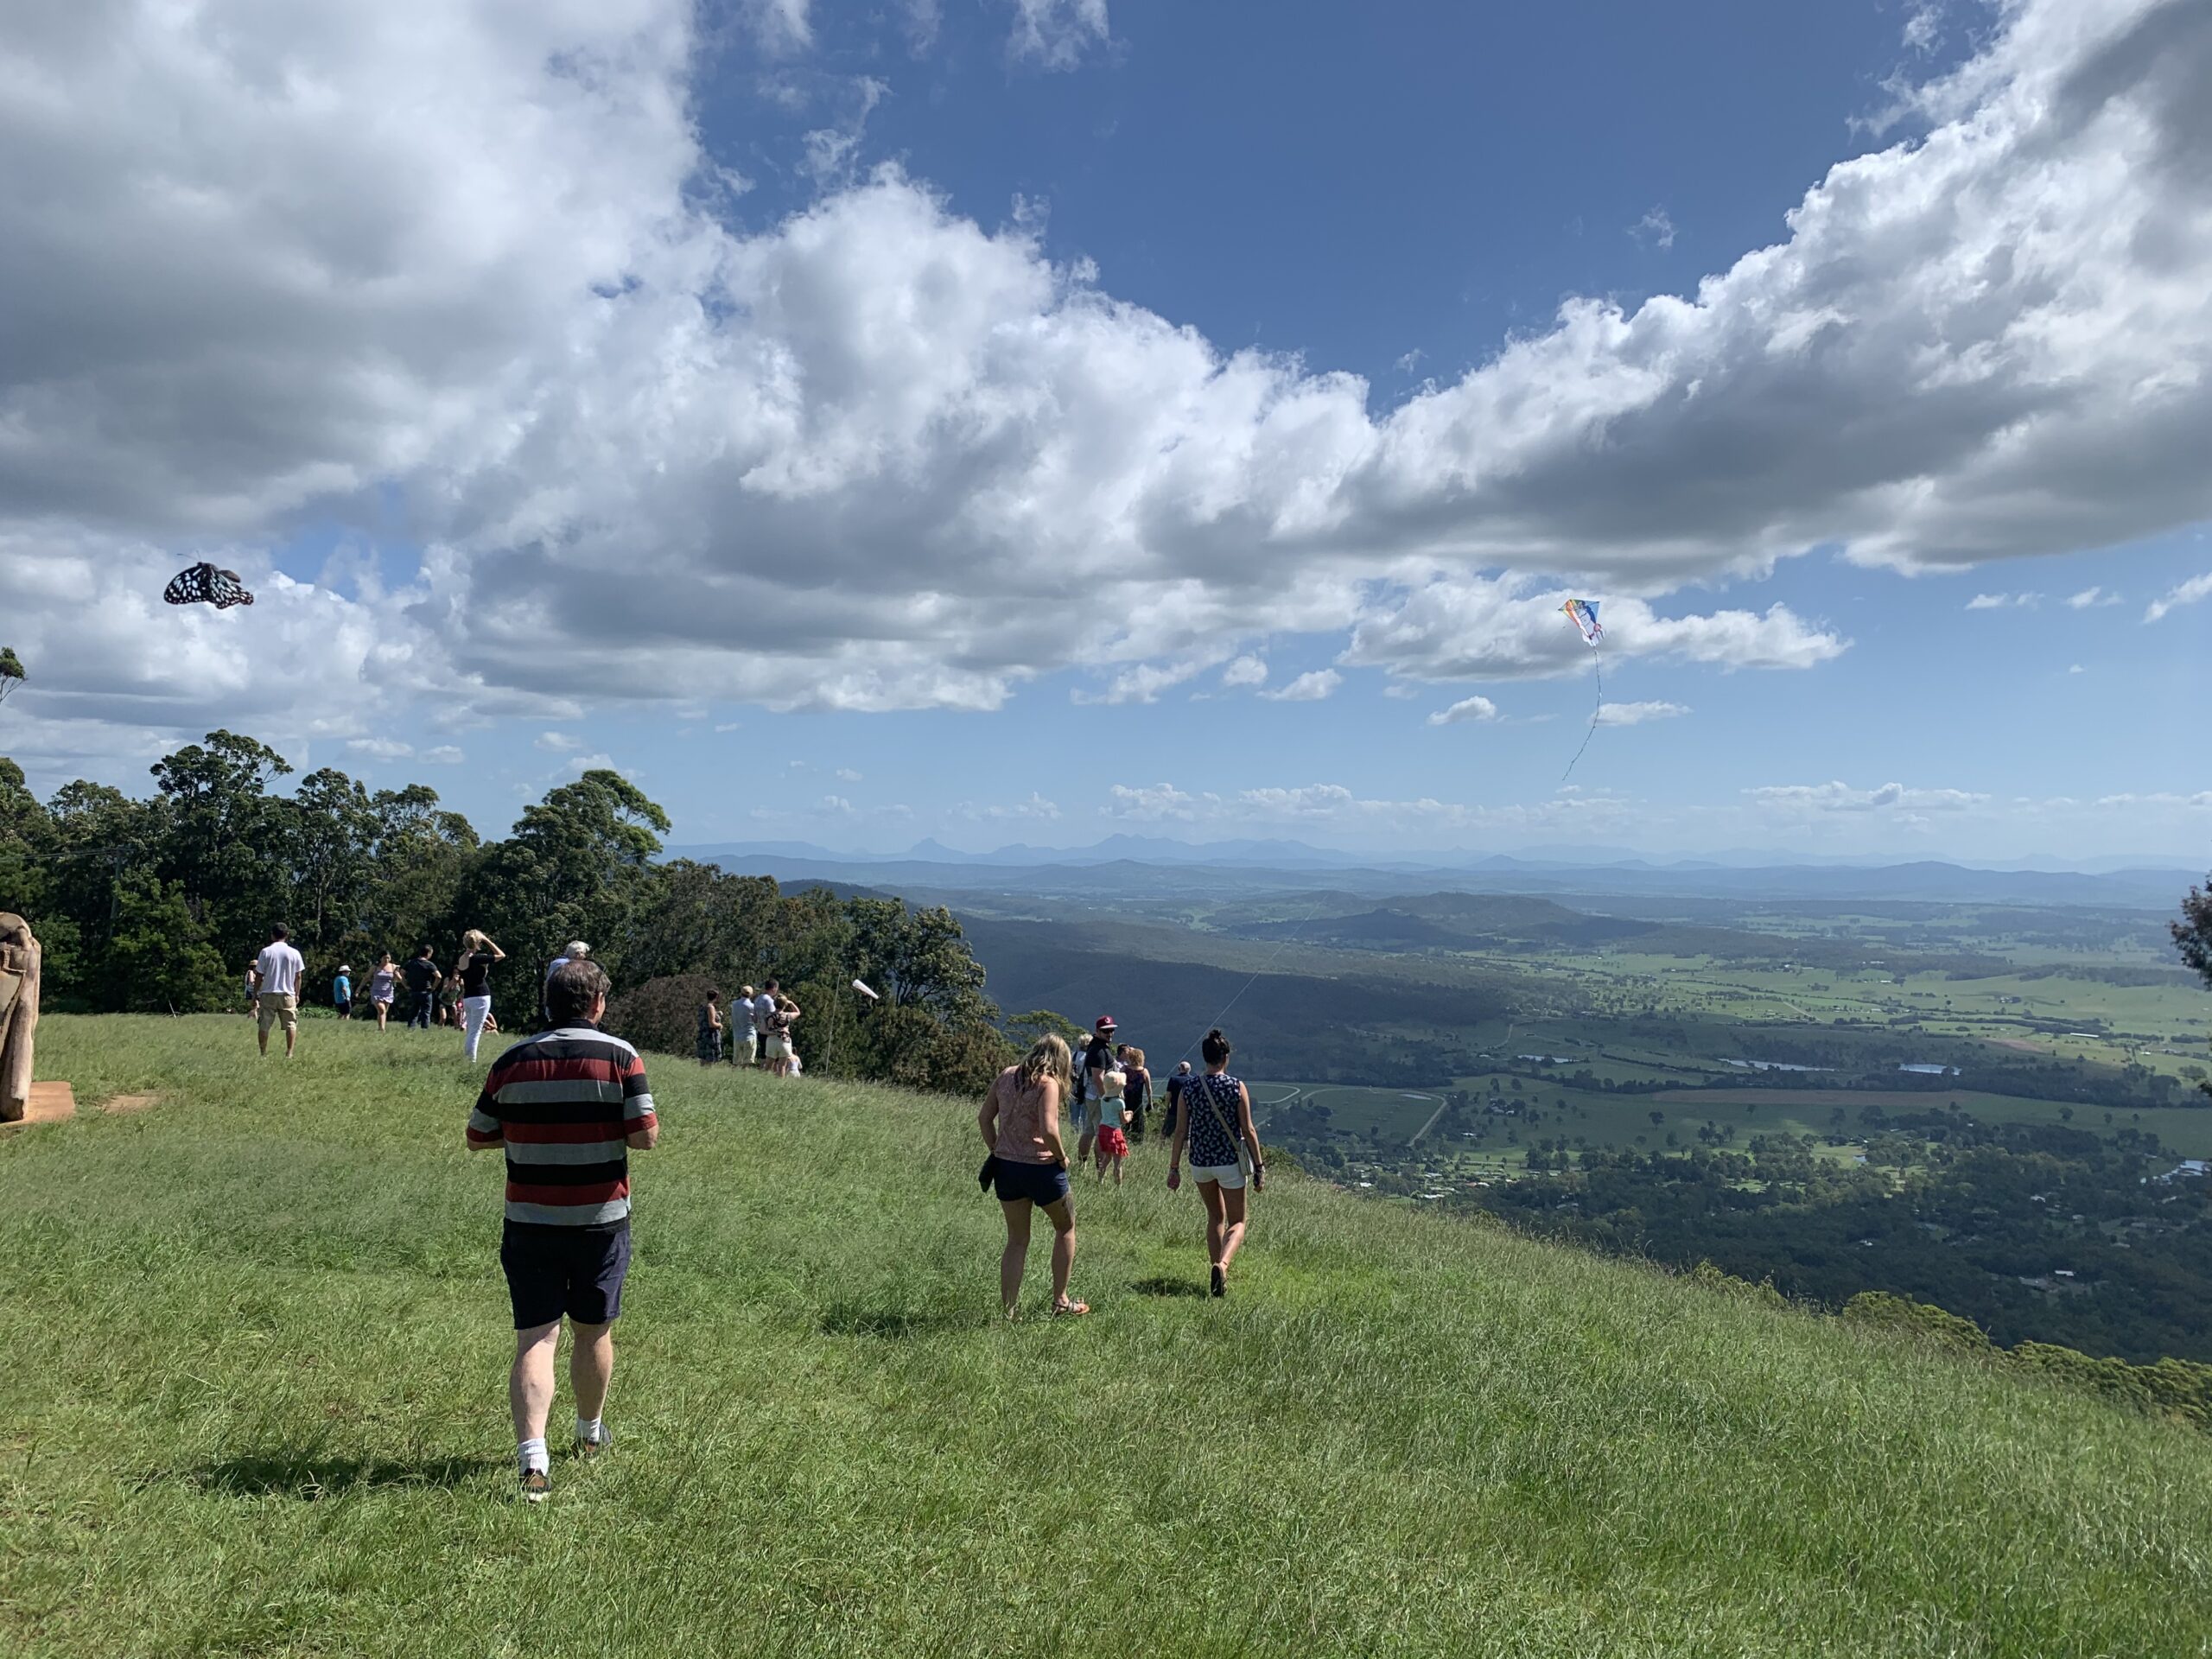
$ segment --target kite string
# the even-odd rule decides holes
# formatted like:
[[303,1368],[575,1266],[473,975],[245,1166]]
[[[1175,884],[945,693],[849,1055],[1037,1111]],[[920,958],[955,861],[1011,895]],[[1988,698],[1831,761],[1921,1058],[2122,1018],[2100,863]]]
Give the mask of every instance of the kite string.
[[1592,651],[1593,675],[1596,680],[1597,696],[1592,721],[1582,743],[1576,751],[1560,780],[1563,785],[1586,749],[1601,717],[1603,704],[1602,668],[1600,653],[1593,645]]
[[[1306,915],[1300,919],[1278,944],[1275,949],[1249,977],[1210,1022],[1210,1029],[1219,1030],[1222,1021],[1242,997],[1273,965],[1275,961],[1327,904],[1325,897],[1317,900]],[[1179,1057],[1178,1064],[1186,1061],[1204,1039],[1204,1033],[1191,1042]]]

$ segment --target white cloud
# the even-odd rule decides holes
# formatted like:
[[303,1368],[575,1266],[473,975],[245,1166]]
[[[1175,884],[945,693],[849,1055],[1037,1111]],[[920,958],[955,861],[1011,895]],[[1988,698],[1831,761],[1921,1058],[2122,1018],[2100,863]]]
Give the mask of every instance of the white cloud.
[[1245,654],[1236,658],[1224,667],[1220,677],[1220,683],[1225,690],[1263,685],[1268,676],[1268,668],[1264,659],[1255,654]]
[[[1529,591],[1529,579],[1510,575],[1497,578],[1444,579],[1374,601],[1357,620],[1344,661],[1425,680],[1529,678],[1586,673],[1591,649],[1559,608],[1567,591]],[[1662,657],[1726,668],[1808,668],[1840,656],[1851,642],[1777,604],[1762,614],[1739,610],[1665,619],[1643,600],[1624,596],[1600,601],[1605,635],[1599,648],[1608,658]]]
[[2079,675],[2084,673],[2085,670],[2082,664],[2077,663],[2070,665],[2067,671],[2069,675]]
[[1988,802],[1988,795],[1948,789],[1910,789],[1893,781],[1872,789],[1857,789],[1837,780],[1818,785],[1779,785],[1752,788],[1744,792],[1761,807],[1794,813],[1958,811]]
[[849,798],[830,793],[822,798],[819,804],[822,810],[833,816],[848,817],[852,816],[855,810]]
[[2101,586],[2093,586],[2067,597],[2065,602],[2069,607],[2077,610],[2118,606],[2123,602],[2120,595],[2106,592]]
[[[272,738],[363,736],[370,685],[418,685],[441,716],[575,720],[577,684],[601,702],[687,696],[791,709],[996,708],[1024,681],[1066,664],[1111,671],[1361,619],[1350,656],[1417,679],[1573,671],[1520,624],[1463,647],[1421,625],[1513,571],[1590,583],[1622,648],[1723,664],[1823,661],[1844,641],[1782,609],[1662,620],[1651,604],[1686,581],[1757,574],[1819,544],[1859,562],[1924,569],[2120,543],[2212,516],[2202,434],[2212,427],[2212,218],[2200,211],[2212,26],[2202,6],[2143,0],[2009,0],[1986,45],[1951,75],[1904,93],[1926,133],[1836,166],[1804,196],[1776,245],[1635,308],[1579,298],[1463,375],[1381,410],[1362,379],[1255,350],[1229,352],[1047,257],[1032,224],[986,230],[896,168],[843,182],[852,151],[817,156],[833,187],[804,210],[756,229],[723,224],[696,191],[715,172],[695,128],[696,14],[686,0],[399,0],[375,9],[205,0],[192,7],[48,5],[0,49],[0,575],[16,645],[66,668],[21,696],[24,747],[82,748],[94,721],[112,753],[235,717],[242,688],[277,677],[302,689]],[[375,524],[397,499],[426,550],[406,594],[282,585],[268,553],[303,518]],[[1109,43],[1103,0],[1014,0],[1011,50],[1052,67]],[[168,573],[206,550],[259,577],[254,613],[184,618],[145,608]],[[1007,629],[1007,607],[1057,617],[1108,575],[1135,627]],[[806,9],[773,0],[743,15],[794,41]]]
[[1629,231],[1630,236],[1642,244],[1663,250],[1671,249],[1675,238],[1676,229],[1664,207],[1656,207],[1646,212]]
[[1940,42],[1942,7],[1940,0],[1923,0],[1910,13],[1902,33],[1903,44],[1910,50],[1923,55],[1932,52]]
[[1464,699],[1428,715],[1427,723],[1433,728],[1465,722],[1494,722],[1499,718],[1497,705],[1489,698],[1478,696]]
[[890,90],[887,83],[874,77],[859,76],[844,84],[846,109],[836,125],[808,131],[803,137],[801,169],[820,188],[850,185],[868,118]]
[[968,819],[984,821],[1027,821],[1047,822],[1056,820],[1061,816],[1060,808],[1055,804],[1033,790],[1025,800],[1011,803],[963,803],[955,810],[955,815]]
[[855,769],[841,767],[836,770],[834,775],[838,780],[848,782],[858,782],[862,780],[862,773]]
[[911,53],[918,57],[928,52],[935,44],[942,22],[941,0],[900,0],[900,10]]
[[463,751],[455,746],[442,745],[423,751],[417,758],[423,762],[438,765],[458,765],[463,763],[466,758]]
[[1976,593],[1964,607],[1970,612],[2012,607],[2033,609],[2039,607],[2045,596],[2040,593],[2032,591],[2018,593]]
[[1395,362],[1395,365],[1402,373],[1412,374],[1422,360],[1424,353],[1421,348],[1415,347],[1401,355]]
[[2176,608],[2196,603],[2212,594],[2212,571],[2184,582],[2171,592],[2152,601],[2145,610],[2145,622],[2158,622]]
[[1007,44],[1010,55],[1016,60],[1032,61],[1048,70],[1067,70],[1075,67],[1087,51],[1109,41],[1109,19],[1106,0],[1011,0],[1014,12],[1014,28]]
[[1303,673],[1278,689],[1260,692],[1260,696],[1268,700],[1283,702],[1307,702],[1325,700],[1334,693],[1342,683],[1343,676],[1333,670],[1324,669]]
[[413,757],[415,752],[411,745],[397,740],[379,737],[350,739],[346,746],[349,751],[378,760],[390,761]]
[[1597,714],[1598,723],[1603,726],[1629,726],[1687,715],[1692,711],[1688,706],[1676,702],[1663,701],[1605,702]]
[[785,56],[804,51],[812,45],[813,36],[810,16],[810,0],[741,0],[740,12],[759,48],[767,56]]
[[2101,798],[2094,804],[2099,809],[2156,807],[2201,810],[2212,809],[2212,790],[2183,796],[2174,792],[2120,793]]
[[1070,690],[1071,701],[1079,704],[1111,706],[1129,703],[1151,703],[1157,700],[1161,692],[1187,681],[1201,671],[1205,664],[1196,661],[1166,664],[1141,663],[1126,668],[1113,676],[1103,690],[1093,692],[1077,688]]
[[534,741],[534,747],[549,753],[567,753],[579,749],[583,746],[579,739],[556,730],[547,730],[540,733]]
[[1151,786],[1112,785],[1109,792],[1109,804],[1103,809],[1109,816],[1138,821],[1194,820],[1201,805],[1213,798],[1195,798],[1164,783]]

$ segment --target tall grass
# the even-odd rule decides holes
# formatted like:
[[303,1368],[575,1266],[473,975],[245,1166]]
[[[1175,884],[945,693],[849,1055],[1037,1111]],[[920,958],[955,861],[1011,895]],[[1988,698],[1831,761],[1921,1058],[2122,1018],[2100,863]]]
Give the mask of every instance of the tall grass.
[[[1197,1198],[1166,1194],[1155,1146],[1122,1192],[1080,1187],[1077,1288],[1096,1309],[1082,1322],[996,1319],[997,1206],[977,1194],[969,1103],[655,1062],[664,1145],[635,1159],[637,1251],[607,1419],[618,1444],[602,1463],[556,1462],[551,1503],[517,1504],[503,1389],[512,1343],[497,1262],[499,1161],[461,1145],[473,1079],[453,1035],[308,1024],[297,1061],[256,1060],[244,1020],[54,1019],[41,1026],[41,1074],[72,1078],[80,1098],[157,1090],[154,1110],[11,1133],[0,1157],[0,1651],[38,1655],[888,1654],[2161,1655],[2207,1652],[2212,1449],[2201,1438],[2075,1395],[1619,1264],[1283,1180],[1264,1195],[1229,1300],[1205,1299]],[[1027,1310],[1043,1314],[1045,1230],[1039,1226]]]

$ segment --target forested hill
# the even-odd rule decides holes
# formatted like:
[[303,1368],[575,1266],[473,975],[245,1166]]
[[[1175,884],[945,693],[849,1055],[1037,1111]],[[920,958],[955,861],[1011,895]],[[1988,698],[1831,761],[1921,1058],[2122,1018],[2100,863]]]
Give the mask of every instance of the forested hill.
[[[922,1086],[979,1088],[1011,1051],[957,922],[944,910],[912,910],[894,898],[783,891],[772,879],[660,857],[670,823],[663,810],[616,772],[590,770],[525,808],[505,839],[487,840],[425,785],[374,791],[333,767],[296,779],[284,757],[252,738],[219,730],[156,762],[145,796],[79,780],[38,801],[15,762],[0,756],[0,907],[29,918],[46,950],[45,997],[51,1008],[188,1014],[237,1006],[246,968],[281,921],[307,959],[307,999],[324,1002],[341,963],[360,986],[384,951],[403,961],[426,944],[441,966],[452,967],[464,929],[483,929],[513,961],[493,975],[494,1006],[512,1026],[534,1016],[538,969],[573,938],[585,941],[615,982],[613,1025],[650,1047],[689,1050],[695,1012],[703,992],[777,977],[802,1003],[810,1069]],[[855,977],[881,995],[861,1019]]]

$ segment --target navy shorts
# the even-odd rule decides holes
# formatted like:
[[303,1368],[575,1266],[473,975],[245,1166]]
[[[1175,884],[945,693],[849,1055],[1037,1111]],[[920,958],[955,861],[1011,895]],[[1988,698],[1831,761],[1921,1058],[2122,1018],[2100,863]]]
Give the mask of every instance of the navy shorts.
[[557,1322],[564,1314],[575,1322],[594,1325],[609,1323],[619,1316],[621,1291],[630,1257],[630,1230],[626,1221],[612,1229],[524,1224],[506,1221],[499,1256],[509,1286],[515,1329],[521,1331]]
[[1068,1172],[1059,1165],[1014,1162],[1001,1159],[995,1162],[994,1179],[997,1196],[1002,1203],[1026,1199],[1039,1205],[1048,1205],[1067,1198],[1071,1191]]

